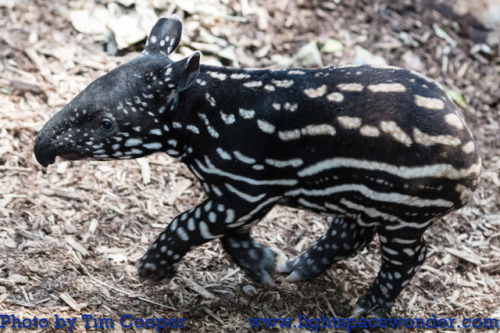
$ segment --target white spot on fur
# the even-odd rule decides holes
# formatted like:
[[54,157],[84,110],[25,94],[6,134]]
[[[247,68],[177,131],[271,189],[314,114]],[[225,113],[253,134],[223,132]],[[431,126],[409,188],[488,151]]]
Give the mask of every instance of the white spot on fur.
[[247,79],[251,77],[251,75],[244,73],[234,73],[230,75],[231,79],[239,80],[243,79]]
[[402,84],[398,83],[382,83],[380,84],[370,85],[366,88],[371,91],[377,93],[381,93],[400,92],[404,92],[406,91],[406,87]]
[[266,159],[265,162],[270,165],[279,168],[295,167],[299,167],[303,164],[303,160],[299,158],[293,158],[295,159],[285,160]]
[[227,75],[223,73],[221,73],[209,71],[210,72],[207,72],[211,77],[219,80],[224,81],[227,77]]
[[233,223],[235,218],[235,213],[233,209],[227,209],[226,212],[226,216],[225,223],[228,224]]
[[292,80],[272,80],[272,82],[276,87],[283,88],[287,88],[291,87],[294,83],[294,81]]
[[260,87],[262,86],[262,82],[260,81],[251,81],[243,83],[243,86],[249,88],[255,88]]
[[336,134],[335,128],[328,124],[320,124],[318,125],[309,125],[301,129],[297,129],[285,131],[278,132],[278,136],[284,141],[287,141],[299,139],[302,135],[307,136],[328,135],[332,136]]
[[237,189],[231,185],[229,184],[225,184],[225,186],[228,190],[234,194],[235,194],[244,200],[248,202],[257,202],[259,201],[266,196],[265,192],[257,196],[253,196],[243,192]]
[[153,129],[152,128],[149,132],[149,134],[154,135],[161,136],[162,134],[162,133],[161,129],[157,128]]
[[268,84],[267,83],[264,87],[265,90],[271,92],[275,91],[275,87],[272,85]]
[[255,115],[255,111],[253,110],[248,110],[240,108],[239,109],[239,114],[245,119],[252,119]]
[[166,153],[172,156],[178,156],[180,154],[177,150],[171,149],[170,149],[166,151]]
[[194,125],[188,125],[187,124],[186,129],[196,134],[199,134],[200,133],[198,127],[197,127]]
[[226,125],[229,125],[234,123],[235,121],[235,116],[232,114],[226,114],[222,112],[220,112],[221,118]]
[[180,239],[184,241],[188,241],[189,239],[189,237],[185,230],[181,227],[178,227],[176,230],[176,232]]
[[227,160],[231,160],[232,158],[228,152],[227,152],[223,149],[219,147],[217,149],[216,147],[216,151],[222,159]]
[[339,103],[343,101],[344,99],[344,95],[340,93],[336,92],[334,92],[327,95],[327,97],[328,101],[333,102]]
[[342,116],[338,116],[340,117],[337,117],[337,120],[342,127],[346,129],[356,129],[360,127],[362,123],[362,122],[361,118],[357,117]]
[[204,113],[198,113],[198,115],[203,121],[207,127],[207,130],[212,137],[217,138],[219,137],[219,133],[211,126],[209,121],[207,117]]
[[464,125],[460,118],[455,114],[454,113],[450,113],[446,115],[445,114],[444,120],[450,125],[460,130],[464,129]]
[[335,128],[330,125],[326,124],[322,124],[318,125],[309,125],[302,129],[301,130],[301,134],[304,135],[312,136],[323,135],[327,135],[334,136],[336,132]]
[[215,107],[216,106],[216,102],[214,98],[208,93],[205,93],[205,98],[209,103],[211,107]]
[[135,138],[131,138],[126,141],[125,142],[125,146],[128,147],[138,146],[142,144],[144,142],[140,139]]
[[213,192],[219,197],[222,197],[223,195],[222,191],[216,186],[214,185],[211,186]]
[[448,135],[441,135],[433,136],[422,132],[417,128],[413,128],[413,135],[415,142],[421,144],[425,146],[431,146],[437,144],[456,146],[461,144],[461,140],[456,137]]
[[360,134],[364,136],[371,137],[378,137],[380,134],[380,132],[378,128],[374,126],[367,125],[360,127]]
[[298,106],[298,104],[296,103],[292,104],[288,102],[287,101],[284,105],[284,109],[288,111],[293,112],[297,110]]
[[217,235],[213,235],[209,230],[209,229],[207,225],[204,221],[201,221],[199,224],[199,231],[201,236],[205,239],[213,239],[218,237]]
[[286,141],[295,140],[300,138],[301,134],[299,129],[293,129],[295,130],[282,131],[278,132],[278,135],[281,140]]
[[257,120],[257,124],[259,128],[262,132],[270,134],[274,133],[275,129],[275,126],[270,123],[266,121],[262,120],[258,119],[260,120]]
[[412,142],[411,138],[398,126],[396,122],[392,121],[384,121],[380,122],[380,127],[382,131],[388,134],[394,138],[397,141],[407,146],[411,146]]
[[210,135],[215,138],[217,139],[219,137],[219,133],[211,126],[207,126],[207,129]]
[[463,202],[461,203],[465,203],[470,200],[470,198],[473,192],[471,189],[460,184],[457,184],[455,188],[455,190],[460,196],[460,200]]
[[142,146],[144,147],[151,150],[156,149],[160,149],[162,148],[162,144],[158,142],[154,142],[150,143],[147,143]]
[[240,152],[238,151],[234,151],[233,153],[236,158],[240,161],[247,164],[252,164],[256,163],[256,160],[254,158],[248,157],[244,155]]
[[473,141],[468,141],[462,148],[462,150],[467,154],[469,154],[475,151],[475,145]]
[[342,91],[357,92],[361,92],[364,88],[364,86],[362,84],[358,83],[345,83],[343,84],[339,84],[338,83],[337,88]]
[[209,222],[214,223],[217,221],[217,216],[212,210],[210,213],[209,211],[208,218]]
[[326,93],[327,89],[326,85],[323,85],[317,88],[313,88],[305,89],[304,92],[309,98],[317,98],[322,96]]
[[429,109],[438,110],[443,110],[445,105],[443,101],[439,99],[435,98],[424,97],[419,95],[415,95],[415,103],[417,106]]

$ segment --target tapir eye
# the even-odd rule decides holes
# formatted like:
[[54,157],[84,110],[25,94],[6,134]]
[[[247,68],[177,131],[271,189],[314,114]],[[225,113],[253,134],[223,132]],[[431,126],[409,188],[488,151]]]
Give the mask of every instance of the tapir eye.
[[113,124],[111,120],[107,119],[104,119],[101,121],[100,128],[107,132],[112,130],[113,128]]

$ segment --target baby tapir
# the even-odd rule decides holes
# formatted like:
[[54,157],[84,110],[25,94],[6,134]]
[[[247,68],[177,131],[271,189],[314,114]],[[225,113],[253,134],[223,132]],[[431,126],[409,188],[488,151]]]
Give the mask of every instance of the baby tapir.
[[[142,54],[93,82],[48,122],[39,133],[35,145],[35,157],[44,166],[54,163],[56,156],[71,160],[84,159],[104,160],[137,158],[161,151],[177,158],[186,164],[203,185],[208,197],[204,202],[176,217],[160,235],[140,261],[139,274],[141,278],[159,281],[173,276],[182,257],[191,249],[212,239],[219,238],[230,257],[255,281],[270,285],[275,271],[287,273],[289,281],[301,281],[315,278],[337,261],[364,247],[378,232],[382,256],[381,268],[372,286],[358,301],[354,312],[387,316],[399,293],[408,283],[425,259],[426,246],[422,236],[427,227],[445,214],[462,207],[478,183],[481,161],[471,134],[460,112],[437,83],[414,72],[394,67],[346,66],[315,69],[241,69],[200,65],[200,52],[195,52],[185,59],[175,62],[168,58],[181,39],[182,24],[178,17],[160,18],[152,30]],[[329,229],[304,254],[276,266],[277,252],[254,241],[250,235],[251,227],[265,216],[276,204],[298,207],[333,218]]]

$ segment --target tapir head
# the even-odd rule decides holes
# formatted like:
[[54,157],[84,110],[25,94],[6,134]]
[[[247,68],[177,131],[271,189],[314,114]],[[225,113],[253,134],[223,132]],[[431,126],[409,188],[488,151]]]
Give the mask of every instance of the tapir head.
[[71,160],[86,159],[106,160],[113,159],[131,159],[166,150],[166,142],[169,137],[169,126],[171,114],[176,110],[180,93],[187,89],[195,80],[199,72],[200,53],[196,51],[188,57],[176,62],[172,61],[169,56],[179,43],[182,31],[182,23],[176,15],[168,18],[160,18],[152,30],[144,50],[140,56],[124,64],[93,82],[47,122],[37,135],[34,152],[39,163],[44,166],[54,163],[56,156]]

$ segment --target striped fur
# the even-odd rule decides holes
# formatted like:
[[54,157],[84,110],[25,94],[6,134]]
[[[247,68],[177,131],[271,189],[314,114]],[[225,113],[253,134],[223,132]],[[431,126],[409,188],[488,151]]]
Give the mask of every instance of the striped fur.
[[[206,201],[176,217],[150,248],[139,264],[139,274],[142,278],[160,281],[174,274],[181,259],[189,249],[215,238],[221,238],[225,249],[237,264],[257,282],[271,284],[275,270],[288,273],[290,281],[313,279],[335,262],[363,247],[378,233],[382,252],[382,267],[372,287],[358,301],[355,312],[369,312],[382,316],[389,312],[395,299],[425,259],[425,243],[422,236],[427,227],[443,215],[463,206],[477,185],[481,164],[474,142],[461,114],[439,85],[417,73],[393,67],[349,66],[316,69],[250,70],[199,65],[199,52],[176,63],[167,58],[180,39],[182,23],[176,18],[163,18],[155,25],[142,56],[121,66],[93,83],[44,126],[36,140],[35,155],[42,165],[49,165],[58,156],[70,159],[130,159],[161,151],[181,159],[202,183],[208,197]],[[333,218],[330,228],[309,250],[288,262],[276,265],[276,252],[253,241],[249,229],[277,204],[302,208]]]

